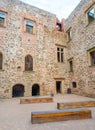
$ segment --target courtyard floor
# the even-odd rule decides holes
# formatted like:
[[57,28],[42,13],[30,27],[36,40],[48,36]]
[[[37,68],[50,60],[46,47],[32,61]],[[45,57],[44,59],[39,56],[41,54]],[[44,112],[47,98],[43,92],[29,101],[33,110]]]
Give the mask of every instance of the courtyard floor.
[[54,102],[52,103],[46,103],[28,104],[20,104],[20,98],[4,99],[0,99],[0,130],[95,130],[95,107],[87,108],[92,110],[92,119],[80,120],[65,121],[55,122],[39,124],[32,124],[31,121],[31,112],[37,111],[52,110],[56,110],[57,108],[57,102],[63,102],[80,101],[87,101],[94,100],[95,102],[95,99],[79,96],[71,94],[67,95],[61,95],[59,94],[54,96]]

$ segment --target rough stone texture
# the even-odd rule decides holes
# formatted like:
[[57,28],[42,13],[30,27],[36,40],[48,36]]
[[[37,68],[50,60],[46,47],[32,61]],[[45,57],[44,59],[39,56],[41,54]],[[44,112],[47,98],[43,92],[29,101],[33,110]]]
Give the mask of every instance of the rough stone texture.
[[[53,14],[35,7],[26,4],[20,1],[16,0],[0,0],[0,10],[6,12],[6,23],[4,28],[0,28],[0,51],[3,55],[3,68],[0,72],[0,97],[7,98],[12,98],[12,90],[14,85],[19,84],[25,85],[24,86],[25,91],[23,96],[31,96],[32,90],[32,86],[37,83],[40,87],[40,95],[47,95],[52,93],[56,94],[56,81],[61,81],[62,83],[61,89],[61,93],[66,93],[68,88],[70,87],[72,92],[78,94],[93,97],[95,97],[95,67],[90,67],[88,61],[87,50],[95,46],[95,32],[93,28],[95,27],[95,19],[91,24],[87,25],[87,20],[85,11],[93,4],[94,0],[82,0],[76,8],[71,14],[65,22],[65,30],[68,30],[71,26],[71,38],[72,38],[70,42],[66,42],[66,33],[55,31],[56,23],[56,16]],[[25,32],[25,19],[29,19],[35,21],[35,25],[34,34],[32,35]],[[25,56],[29,54],[33,57],[33,71],[29,72],[25,71]],[[64,63],[57,63],[57,46],[61,46],[64,47]],[[73,73],[69,73],[69,67],[68,60],[73,57]],[[77,82],[77,88],[72,88],[72,82]]]
[[[57,56],[57,46],[54,44],[65,45],[66,47],[64,40],[64,34],[61,32],[54,32],[54,31],[56,24],[56,17],[55,15],[45,11],[37,8],[33,6],[31,6],[17,0],[0,0],[0,10],[3,11],[7,12],[6,24],[7,25],[3,28],[0,27],[0,51],[3,55],[3,70],[0,70],[0,97],[7,98],[11,98],[12,96],[12,92],[13,86],[17,84],[21,84],[23,85],[25,90],[24,95],[25,96],[31,96],[32,90],[32,86],[37,83],[40,87],[40,95],[44,95],[51,94],[51,92],[56,93],[56,88],[55,84],[56,80],[55,78],[61,78],[62,82],[62,93],[64,93],[66,87],[63,79],[65,79],[66,71],[63,69],[67,66],[63,63],[57,63],[56,54]],[[34,34],[29,34],[24,31],[25,18],[28,19],[35,21],[35,27]],[[29,72],[25,71],[25,56],[27,55],[30,54],[33,58],[33,71]]]
[[[87,9],[89,9],[94,2],[95,4],[95,1],[93,0],[82,0],[80,3],[71,14],[65,22],[65,29],[68,30],[71,26],[71,40],[67,43],[68,45],[67,50],[68,48],[68,56],[67,60],[70,60],[68,59],[73,58],[73,72],[69,72],[68,75],[69,86],[71,89],[72,93],[73,93],[77,94],[91,97],[95,97],[95,66],[89,66],[88,50],[94,47],[95,47],[95,29],[94,31],[95,25],[95,20],[88,24],[87,15]],[[73,88],[72,86],[72,82],[76,82],[77,84],[77,88]]]

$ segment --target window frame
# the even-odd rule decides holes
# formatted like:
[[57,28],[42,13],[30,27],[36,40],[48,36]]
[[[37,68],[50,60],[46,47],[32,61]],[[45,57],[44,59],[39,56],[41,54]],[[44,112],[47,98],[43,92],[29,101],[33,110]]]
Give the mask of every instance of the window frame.
[[71,35],[71,27],[66,31],[67,35],[67,42],[70,42],[72,40]]
[[5,16],[3,17],[2,15],[1,19],[3,19],[3,25],[0,25],[1,29],[2,27],[6,27],[6,17],[7,13],[3,11],[0,10],[0,14]]
[[70,60],[69,63],[69,72],[73,72],[73,60]]
[[59,63],[63,63],[64,61],[64,47],[58,46],[57,47],[57,62]]
[[[35,26],[35,21],[28,19],[23,19],[25,20],[24,23],[25,24],[24,27],[25,25],[24,31],[29,34],[33,34],[32,35],[34,34]],[[32,28],[32,31],[27,31],[27,27],[30,27]],[[30,26],[26,23],[30,23],[32,25]]]
[[88,60],[89,66],[95,67],[95,63],[94,65],[92,60],[91,53],[94,52],[95,52],[95,47],[92,48],[88,50],[87,49],[88,56]]
[[[95,50],[91,52],[90,52],[90,57],[91,57],[91,64],[92,66],[95,66]],[[93,53],[94,53],[94,54]],[[94,55],[94,56],[93,56]]]
[[[73,72],[73,70],[74,66],[73,68],[74,62],[73,57],[69,59],[68,60],[68,68],[69,72]],[[72,66],[71,68],[70,62],[72,62]]]
[[[90,6],[85,12],[86,13],[87,25],[88,25],[94,21],[95,19],[95,2],[91,5]],[[94,9],[94,17],[91,21],[90,15],[89,17],[89,14],[92,9]]]
[[1,57],[0,61],[1,59],[1,64],[0,62],[1,66],[0,64],[0,70],[3,70],[3,55],[1,51],[0,53]]
[[77,88],[77,82],[73,81],[72,84],[72,88],[75,88],[73,89]]
[[[25,56],[25,71],[31,72],[32,70],[33,72],[33,58],[33,57],[29,54]],[[32,66],[29,67],[31,68],[27,68],[27,64],[26,60],[28,59],[26,59],[28,56],[31,57],[32,61],[31,66],[32,64]]]
[[[95,8],[94,7],[92,8],[87,12],[88,22],[89,23],[90,23],[95,20]],[[94,11],[93,15],[94,14],[93,18],[91,15],[90,17],[90,14],[93,9]]]

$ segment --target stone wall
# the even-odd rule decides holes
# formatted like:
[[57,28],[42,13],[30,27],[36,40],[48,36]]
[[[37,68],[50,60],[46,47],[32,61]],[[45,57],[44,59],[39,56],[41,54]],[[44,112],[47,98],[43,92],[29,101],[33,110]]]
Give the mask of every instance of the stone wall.
[[[62,82],[65,77],[65,68],[64,70],[65,65],[63,64],[58,64],[57,61],[56,56],[57,52],[56,48],[57,48],[55,44],[63,45],[65,44],[64,39],[63,33],[61,32],[54,32],[54,31],[56,24],[56,17],[55,15],[43,10],[37,8],[33,6],[28,5],[16,0],[11,0],[5,1],[7,0],[1,0],[0,3],[0,10],[6,12],[7,16],[6,17],[6,25],[4,28],[0,28],[0,52],[2,52],[3,56],[3,70],[0,70],[0,96],[3,97],[11,98],[12,94],[13,86],[20,84],[24,86],[24,96],[31,96],[32,90],[32,86],[37,83],[40,87],[40,95],[46,95],[52,93],[50,92],[56,93],[55,79],[53,78],[61,78]],[[29,19],[35,21],[35,30],[33,35],[25,32],[25,19]],[[25,57],[28,53],[29,54],[33,57],[33,71],[29,72],[30,71],[25,71]],[[64,88],[65,86],[63,81],[62,92],[64,93]],[[58,76],[56,77],[56,73]]]
[[[82,0],[78,6],[76,8],[71,14],[68,18],[65,23],[66,30],[68,30],[71,26],[71,40],[67,43],[68,45],[68,59],[73,58],[73,72],[69,72],[68,74],[69,80],[69,85],[71,88],[72,89],[72,93],[88,96],[93,97],[95,97],[95,66],[91,66],[89,65],[89,61],[90,59],[88,57],[88,50],[94,47],[95,47],[95,29],[94,31],[95,24],[95,20],[88,24],[87,14],[87,10],[95,3],[93,0]],[[77,84],[77,88],[73,88],[72,86],[72,82],[76,82]]]
[[[35,7],[16,0],[0,0],[0,10],[6,12],[6,20],[5,27],[0,27],[0,51],[3,55],[3,68],[0,72],[0,97],[7,98],[11,98],[12,96],[13,87],[18,84],[23,85],[24,87],[24,96],[32,96],[32,87],[35,83],[40,86],[40,95],[47,95],[52,93],[57,94],[56,87],[56,82],[61,81],[61,93],[67,93],[67,88],[71,88],[72,93],[93,97],[95,97],[95,67],[89,66],[89,61],[88,50],[95,47],[95,33],[94,29],[95,25],[95,20],[88,24],[87,17],[87,9],[93,4],[94,0],[82,0],[65,22],[65,30],[71,29],[71,40],[69,41],[66,40],[66,33],[58,31],[55,31],[56,23],[56,15],[53,14]],[[32,20],[35,22],[35,26],[33,34],[25,33],[25,19]],[[33,71],[25,71],[25,56],[29,54],[33,57]],[[61,47],[64,48],[64,62],[60,64],[57,60],[57,47]],[[73,63],[73,72],[69,72],[69,60],[72,59]],[[76,88],[72,88],[72,82],[76,82],[77,86]]]

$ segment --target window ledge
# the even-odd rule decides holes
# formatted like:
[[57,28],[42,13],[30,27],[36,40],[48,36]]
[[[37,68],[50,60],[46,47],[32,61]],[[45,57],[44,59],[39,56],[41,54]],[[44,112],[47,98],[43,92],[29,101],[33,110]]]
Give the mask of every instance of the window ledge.
[[69,71],[69,73],[73,73],[73,71]]
[[94,68],[95,66],[95,65],[89,65],[89,67]]
[[31,33],[24,31],[25,34],[30,35],[35,35],[35,33]]
[[6,70],[0,69],[0,72],[4,72]]
[[0,28],[6,28],[6,26],[0,26]]
[[64,62],[56,62],[59,64],[64,64]]
[[86,26],[86,27],[90,26],[94,21],[95,23],[95,18],[93,21],[89,22],[88,23]]
[[34,73],[36,71],[31,71],[33,70],[29,71],[22,71],[25,73]]

